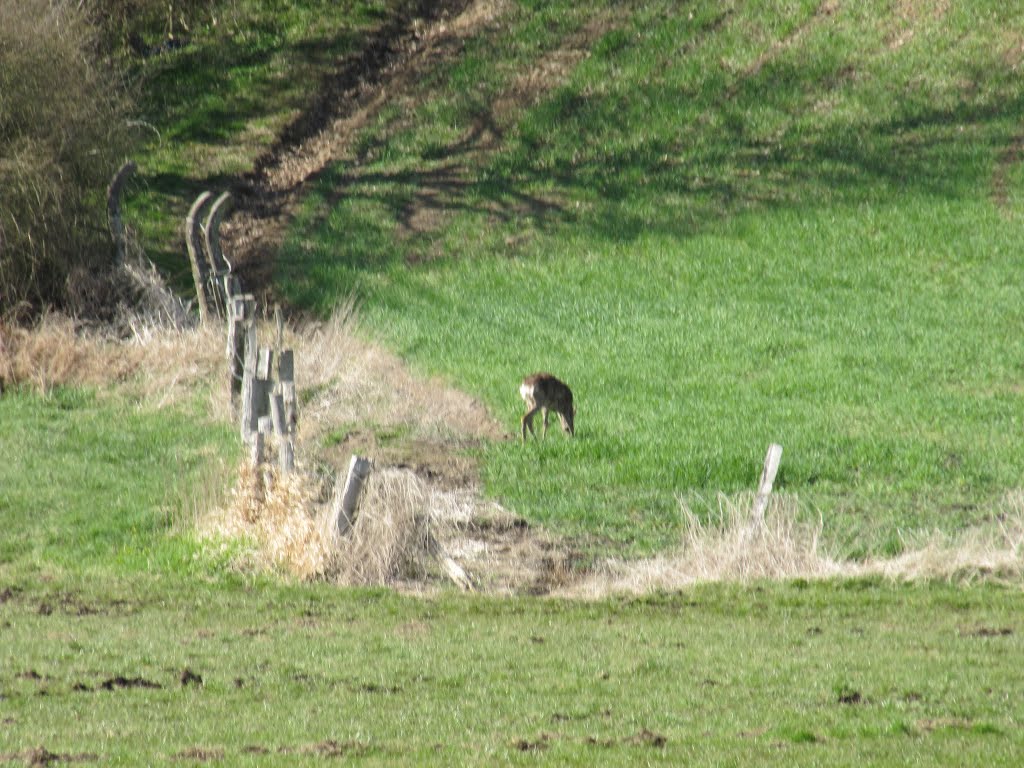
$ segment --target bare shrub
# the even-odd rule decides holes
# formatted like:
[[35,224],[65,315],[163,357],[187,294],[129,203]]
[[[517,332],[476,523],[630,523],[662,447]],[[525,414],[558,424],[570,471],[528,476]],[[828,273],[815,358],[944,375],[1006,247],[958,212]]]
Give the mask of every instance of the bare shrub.
[[72,290],[99,274],[111,260],[111,246],[105,218],[104,193],[110,178],[128,150],[125,116],[129,105],[114,71],[96,55],[94,30],[74,3],[54,3],[49,0],[0,0],[0,316],[24,302],[34,307],[68,306]]
[[105,45],[109,50],[129,46],[136,54],[147,55],[161,52],[160,42],[179,39],[188,34],[192,27],[215,19],[215,9],[224,2],[217,0],[77,0],[77,3],[102,30]]

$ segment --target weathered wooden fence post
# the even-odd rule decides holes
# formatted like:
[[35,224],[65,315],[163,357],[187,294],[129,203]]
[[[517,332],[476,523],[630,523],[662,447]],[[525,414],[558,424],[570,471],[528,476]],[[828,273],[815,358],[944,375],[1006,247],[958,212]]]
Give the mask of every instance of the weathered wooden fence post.
[[198,196],[190,209],[185,221],[185,227],[186,245],[191,265],[196,292],[201,324],[205,323],[209,315],[209,305],[206,289],[206,283],[209,273],[204,256],[203,246],[199,233],[200,212],[212,195],[208,190]]
[[782,445],[772,443],[769,447],[765,460],[763,469],[751,514],[751,524],[758,527],[763,526],[765,513],[775,478],[779,468],[782,454]]
[[231,196],[229,192],[224,192],[216,199],[211,208],[202,229],[204,250],[210,267],[211,273],[209,283],[218,312],[222,312],[227,315],[232,293],[228,284],[223,282],[223,278],[231,273],[231,266],[224,255],[220,243],[219,228],[225,214],[230,206]]
[[357,505],[364,483],[372,468],[371,461],[353,454],[349,467],[347,478],[342,486],[341,473],[338,473],[331,510],[336,522],[338,534],[343,536],[349,532],[354,524]]
[[255,298],[251,295],[233,295],[228,304],[227,337],[226,354],[229,360],[230,378],[230,397],[233,408],[237,409],[243,386],[245,348],[248,325],[255,323]]
[[137,169],[137,164],[133,161],[125,162],[112,179],[107,191],[108,222],[115,249],[115,266],[120,266],[124,264],[126,259],[126,241],[125,228],[121,213],[121,194],[128,179]]
[[258,424],[258,415],[255,395],[257,372],[257,356],[258,352],[256,323],[252,321],[245,326],[243,375],[240,397],[241,401],[240,416],[241,440],[248,445]]

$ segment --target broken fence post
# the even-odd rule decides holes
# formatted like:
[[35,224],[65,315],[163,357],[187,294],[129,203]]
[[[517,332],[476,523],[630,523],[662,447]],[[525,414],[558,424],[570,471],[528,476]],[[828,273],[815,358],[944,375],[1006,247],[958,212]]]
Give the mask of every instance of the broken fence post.
[[340,472],[336,482],[334,498],[332,502],[332,513],[335,517],[338,535],[346,535],[351,529],[355,520],[355,512],[364,483],[371,470],[371,461],[353,454],[349,467],[347,478],[342,486]]
[[764,515],[779,467],[783,450],[781,445],[772,443],[769,447],[765,460],[763,469],[751,514],[751,523],[755,526],[761,526],[764,522]]

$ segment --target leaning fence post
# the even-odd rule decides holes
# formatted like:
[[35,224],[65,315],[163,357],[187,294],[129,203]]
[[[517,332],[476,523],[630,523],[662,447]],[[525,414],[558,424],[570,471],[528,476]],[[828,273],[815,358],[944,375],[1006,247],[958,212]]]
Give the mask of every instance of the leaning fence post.
[[185,221],[185,227],[186,245],[191,265],[196,291],[201,323],[205,323],[209,314],[209,305],[206,292],[206,283],[207,272],[203,255],[203,246],[199,236],[199,226],[200,212],[212,195],[208,190],[198,196],[190,209]]
[[764,524],[764,516],[775,478],[779,468],[782,454],[782,445],[772,443],[769,447],[765,460],[763,469],[751,514],[751,522],[753,526],[760,526]]
[[108,222],[115,248],[115,265],[120,266],[124,264],[126,259],[126,242],[125,229],[121,213],[121,194],[129,176],[137,170],[137,164],[133,161],[127,161],[120,169],[112,179],[107,191]]
[[203,233],[202,243],[213,277],[210,281],[210,287],[214,296],[214,301],[220,313],[221,307],[220,297],[223,290],[224,298],[224,314],[228,312],[227,306],[231,299],[231,295],[221,278],[230,273],[231,267],[224,256],[220,241],[219,228],[224,215],[228,209],[231,198],[230,192],[223,192],[212,205],[202,229]]
[[339,535],[345,535],[351,529],[355,519],[355,513],[359,497],[366,479],[369,475],[372,465],[368,459],[353,455],[349,467],[347,478],[343,487],[340,481],[342,473],[338,474],[332,506],[332,513],[335,517],[337,528]]

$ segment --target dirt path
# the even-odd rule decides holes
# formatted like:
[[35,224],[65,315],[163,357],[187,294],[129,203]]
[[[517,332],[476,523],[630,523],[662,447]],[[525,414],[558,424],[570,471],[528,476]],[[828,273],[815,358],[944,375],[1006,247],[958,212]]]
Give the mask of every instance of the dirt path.
[[308,108],[286,128],[268,152],[256,161],[253,171],[239,180],[235,212],[222,228],[226,247],[235,257],[244,285],[261,296],[270,293],[274,259],[305,185],[335,161],[346,156],[358,131],[372,119],[390,99],[416,82],[432,68],[458,54],[464,40],[490,22],[501,12],[502,0],[422,0],[412,14],[392,20],[366,41],[365,47],[345,60],[334,74],[323,81]]

